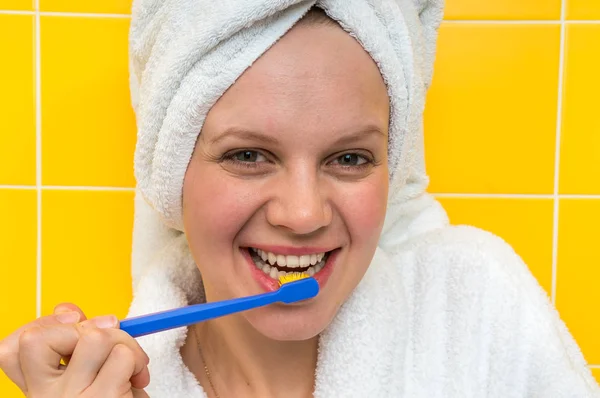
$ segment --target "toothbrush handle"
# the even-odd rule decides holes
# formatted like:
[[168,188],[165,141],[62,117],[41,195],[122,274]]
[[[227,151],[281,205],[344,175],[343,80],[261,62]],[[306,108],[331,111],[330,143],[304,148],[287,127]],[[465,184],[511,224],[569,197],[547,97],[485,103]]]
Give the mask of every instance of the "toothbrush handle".
[[133,337],[138,337],[162,331],[189,325],[230,314],[264,306],[274,303],[278,301],[278,291],[247,297],[211,303],[198,304],[148,315],[126,319],[120,322],[120,329],[125,331]]

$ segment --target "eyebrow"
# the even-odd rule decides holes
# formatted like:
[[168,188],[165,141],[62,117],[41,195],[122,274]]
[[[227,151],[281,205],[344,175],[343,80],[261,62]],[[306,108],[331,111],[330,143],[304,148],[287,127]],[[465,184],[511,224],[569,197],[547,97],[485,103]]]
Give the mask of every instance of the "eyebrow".
[[368,125],[370,126],[365,126],[359,129],[352,133],[343,135],[343,136],[336,140],[333,144],[339,146],[352,143],[366,137],[374,135],[379,135],[383,138],[387,139],[387,134],[382,131],[377,127],[372,125]]
[[244,139],[257,141],[275,145],[279,145],[279,141],[274,137],[273,137],[249,130],[244,129],[242,128],[235,127],[227,129],[221,134],[210,141],[210,144],[215,144],[231,136]]
[[[233,127],[227,129],[221,134],[210,141],[210,144],[215,144],[231,136],[238,138],[260,142],[273,145],[279,145],[280,143],[277,138],[257,132],[237,127]],[[367,125],[350,134],[346,134],[336,140],[332,145],[342,145],[351,143],[367,136],[376,135],[381,135],[382,137],[387,139],[387,134],[382,131],[377,127],[373,125]]]

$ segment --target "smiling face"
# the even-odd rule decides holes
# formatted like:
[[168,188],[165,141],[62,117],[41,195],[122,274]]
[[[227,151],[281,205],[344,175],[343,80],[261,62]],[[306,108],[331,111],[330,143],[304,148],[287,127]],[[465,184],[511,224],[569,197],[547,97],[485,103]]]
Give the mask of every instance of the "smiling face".
[[185,177],[183,192],[185,230],[192,254],[202,274],[207,298],[211,301],[240,297],[277,289],[277,275],[282,272],[303,271],[315,276],[321,287],[319,295],[308,301],[292,305],[272,305],[241,314],[252,327],[267,337],[278,340],[304,340],[315,336],[325,329],[366,272],[375,251],[385,217],[388,189],[387,151],[389,115],[388,94],[377,66],[359,44],[336,24],[301,24],[295,27],[248,69],[214,106],[208,114]]

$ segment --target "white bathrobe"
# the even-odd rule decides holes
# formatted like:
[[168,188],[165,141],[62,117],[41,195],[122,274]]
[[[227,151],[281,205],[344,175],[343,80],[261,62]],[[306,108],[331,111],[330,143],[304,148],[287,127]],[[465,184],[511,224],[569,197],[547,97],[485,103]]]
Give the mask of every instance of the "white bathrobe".
[[[468,226],[450,226],[442,206],[425,192],[428,182],[424,164],[422,118],[425,94],[431,80],[437,30],[442,17],[442,0],[134,0],[130,38],[132,98],[138,124],[135,170],[138,184],[134,230],[133,267],[134,298],[128,316],[137,316],[203,301],[202,279],[189,252],[181,221],[181,191],[185,172],[207,112],[225,90],[315,3],[358,40],[378,64],[390,96],[390,193],[384,229],[368,272],[320,338],[314,397],[327,398],[354,397],[471,397],[526,398],[600,397],[600,392],[577,346],[527,267],[506,243],[489,233]],[[139,338],[139,342],[150,357],[151,384],[146,390],[152,398],[205,397],[204,391],[182,361],[179,349],[186,339],[186,327]]]

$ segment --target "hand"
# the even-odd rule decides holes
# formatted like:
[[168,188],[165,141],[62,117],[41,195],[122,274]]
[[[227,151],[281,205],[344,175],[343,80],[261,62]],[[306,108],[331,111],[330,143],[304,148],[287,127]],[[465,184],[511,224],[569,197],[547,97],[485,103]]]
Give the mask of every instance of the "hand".
[[[113,316],[93,318],[88,320],[80,309],[72,304],[63,304],[56,307],[53,315],[42,317],[20,328],[0,342],[0,369],[30,398],[89,398],[93,397],[120,398],[147,398],[148,396],[142,389],[149,385],[148,357],[134,338],[118,328],[118,320]],[[69,365],[61,365],[61,359]]]

